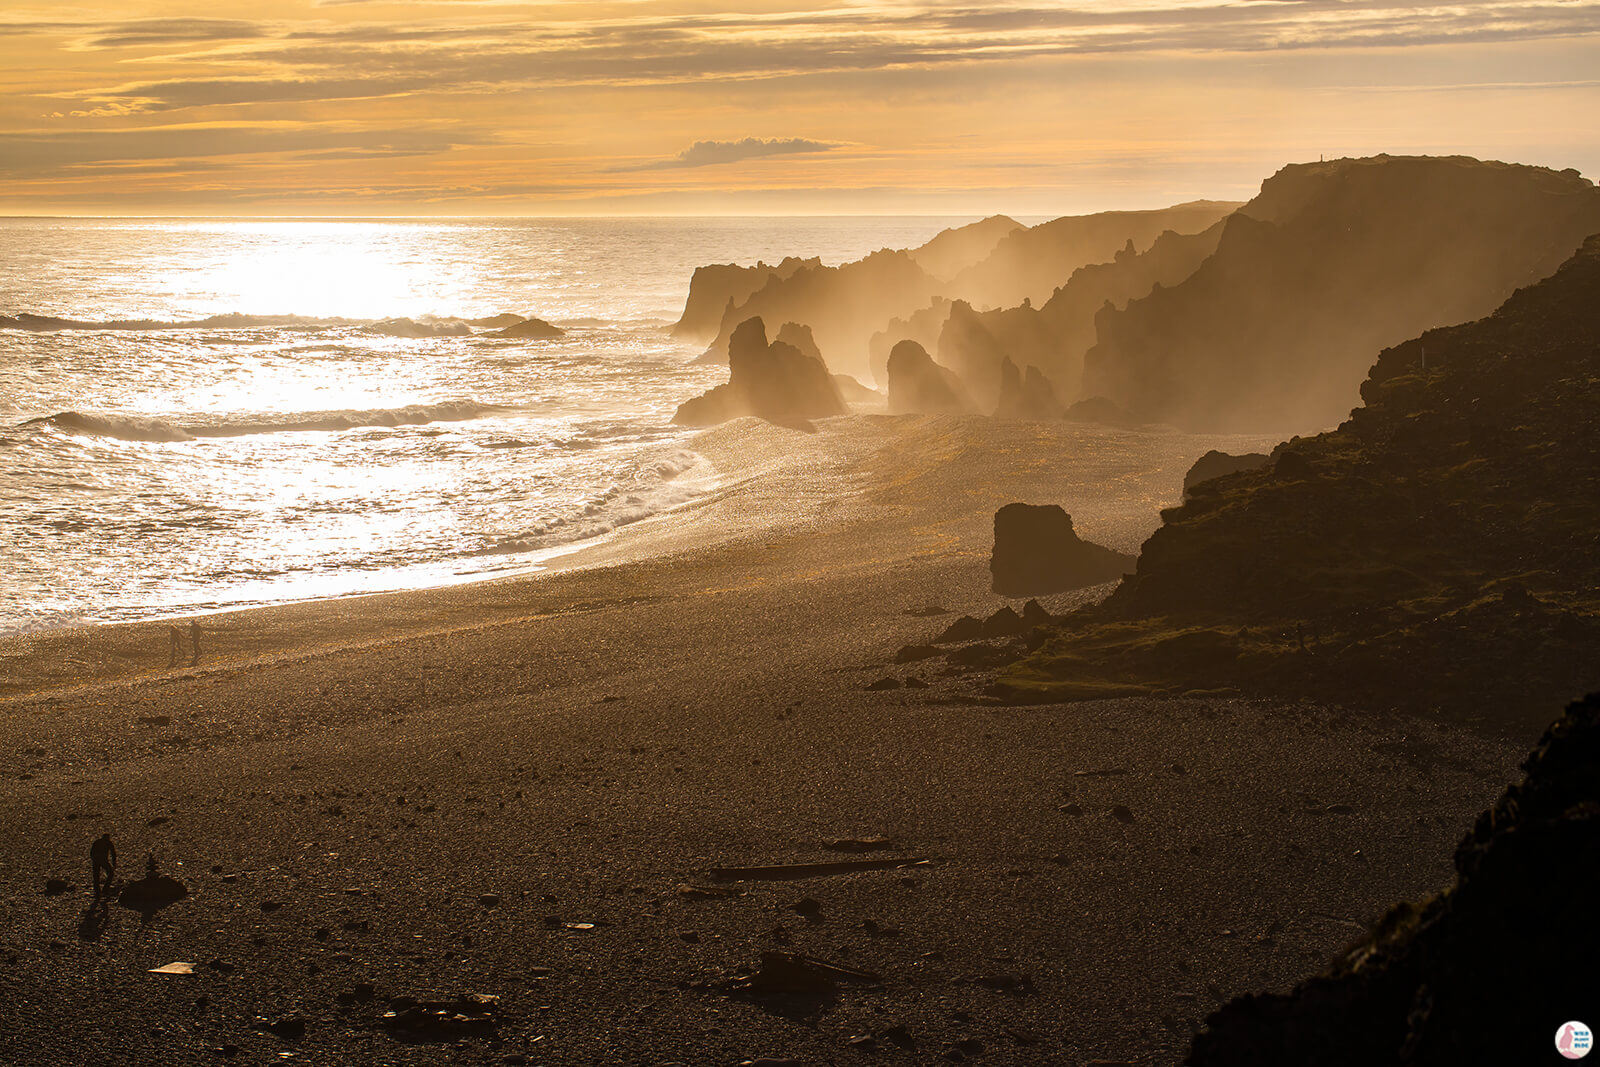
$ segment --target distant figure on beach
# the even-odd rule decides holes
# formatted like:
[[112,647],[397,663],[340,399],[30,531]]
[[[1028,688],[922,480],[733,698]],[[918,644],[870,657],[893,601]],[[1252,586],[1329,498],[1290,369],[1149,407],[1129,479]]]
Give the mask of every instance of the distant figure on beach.
[[170,649],[169,666],[176,666],[181,662],[183,641],[181,629],[176,625],[171,625],[169,629]]
[[190,634],[192,653],[191,665],[198,664],[201,652],[200,643],[201,628],[197,620],[192,618],[190,628]]
[[99,898],[102,894],[101,876],[103,871],[105,877],[104,890],[108,893],[115,876],[116,850],[109,833],[105,833],[91,845],[92,874],[95,898]]

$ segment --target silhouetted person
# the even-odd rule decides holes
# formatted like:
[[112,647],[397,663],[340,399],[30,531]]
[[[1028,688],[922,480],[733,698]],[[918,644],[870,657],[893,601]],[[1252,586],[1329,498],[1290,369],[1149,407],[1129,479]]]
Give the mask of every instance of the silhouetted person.
[[181,662],[182,654],[182,632],[178,626],[173,625],[169,627],[170,650],[169,666],[176,666]]
[[103,871],[105,876],[104,891],[108,893],[115,876],[116,850],[108,832],[94,842],[91,847],[92,874],[95,898],[99,898],[102,894],[101,876]]
[[191,665],[197,665],[201,653],[200,644],[201,629],[197,620],[192,618],[190,628],[190,634],[192,653]]

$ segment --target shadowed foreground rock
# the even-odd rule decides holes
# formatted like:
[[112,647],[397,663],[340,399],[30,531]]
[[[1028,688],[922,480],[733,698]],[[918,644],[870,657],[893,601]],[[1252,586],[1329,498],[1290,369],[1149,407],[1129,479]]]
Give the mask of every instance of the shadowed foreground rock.
[[1184,499],[1187,500],[1192,489],[1201,483],[1241,471],[1256,470],[1268,465],[1269,457],[1261,453],[1247,453],[1235,455],[1211,449],[1199,458],[1185,475],[1183,487]]
[[1058,505],[1032,505],[1014,502],[996,511],[994,522],[994,546],[990,564],[994,591],[1003,595],[1020,596],[1059,592],[1117,579],[1134,566],[1136,559],[1078,538],[1069,515]]
[[1251,995],[1234,1000],[1211,1016],[1186,1062],[1194,1067],[1316,1067],[1357,1064],[1373,1067],[1443,1067],[1469,1063],[1498,1064],[1560,1062],[1550,1043],[1565,1020],[1593,1021],[1597,990],[1595,966],[1600,940],[1593,918],[1593,902],[1600,887],[1600,694],[1591,694],[1552,726],[1523,766],[1527,776],[1479,818],[1456,852],[1457,884],[1433,899],[1396,906],[1366,939],[1324,974],[1311,979],[1287,995]]
[[768,343],[762,318],[754,317],[742,322],[729,341],[730,381],[680,405],[672,422],[687,425],[711,425],[746,415],[755,415],[779,423],[843,414],[846,409],[837,386],[822,360],[782,341]]

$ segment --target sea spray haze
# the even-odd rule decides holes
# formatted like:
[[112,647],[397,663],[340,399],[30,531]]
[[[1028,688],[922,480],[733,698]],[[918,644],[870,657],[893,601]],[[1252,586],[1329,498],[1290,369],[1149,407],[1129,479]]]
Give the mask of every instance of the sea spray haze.
[[[696,265],[809,255],[840,263],[881,247],[913,247],[961,219],[926,219],[325,221],[0,219],[0,315],[73,319],[78,328],[37,330],[10,323],[0,331],[0,632],[448,583],[530,566],[540,555],[688,500],[716,475],[686,445],[693,431],[669,425],[676,404],[724,378],[725,370],[692,363],[701,348],[669,337]],[[559,340],[493,338],[493,326],[464,323],[506,313],[539,317],[567,329]]]

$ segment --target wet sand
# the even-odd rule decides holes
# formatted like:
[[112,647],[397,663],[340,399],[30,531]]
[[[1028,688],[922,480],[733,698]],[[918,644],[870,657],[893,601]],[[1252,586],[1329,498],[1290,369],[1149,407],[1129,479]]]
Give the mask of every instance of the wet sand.
[[[813,1064],[964,1059],[992,1064],[1177,1063],[1192,1029],[1223,997],[1292,983],[1353,940],[1387,903],[1446,885],[1452,845],[1511,778],[1533,737],[1496,738],[1363,710],[1225,700],[1125,700],[1013,709],[975,701],[975,679],[925,664],[886,666],[899,646],[926,639],[950,620],[906,614],[932,603],[960,614],[993,611],[986,567],[992,510],[1013,499],[1064,503],[1084,536],[1132,552],[1177,495],[1185,467],[1208,448],[1254,448],[1261,440],[1141,435],[1061,425],[855,416],[803,433],[744,420],[702,435],[697,446],[726,475],[721,489],[669,516],[638,524],[534,577],[431,591],[272,608],[206,619],[201,663],[169,670],[166,623],[65,631],[0,643],[0,798],[10,832],[0,844],[0,994],[8,1008],[0,1062],[247,1062],[384,1063],[731,1064],[768,1055]],[[148,851],[191,892],[153,915],[91,907],[87,847],[103,831],[114,835],[126,878],[137,877]],[[751,997],[730,988],[768,950],[793,951],[873,974],[818,997]],[[400,1033],[382,1023],[392,997],[432,1001],[476,992],[501,998],[491,1023]],[[715,868],[885,858],[927,863],[791,880],[717,881]],[[867,690],[883,676],[927,680],[928,689]],[[826,843],[877,838],[887,847],[842,853]],[[147,973],[173,960],[197,964],[190,976]],[[1103,588],[1046,601],[1056,611]]]

